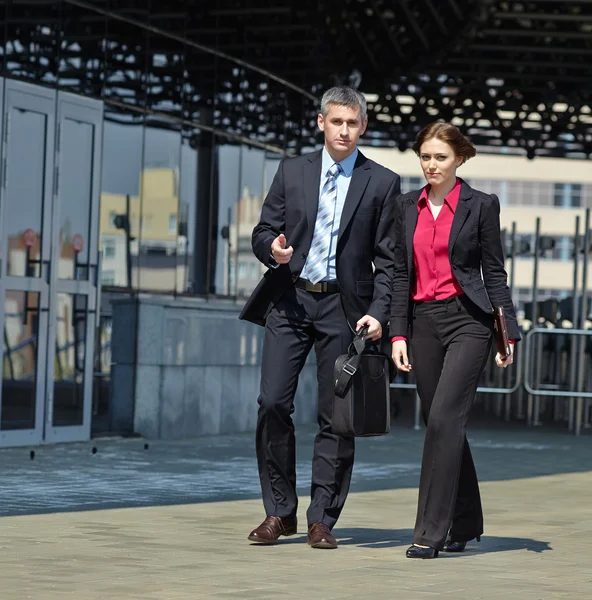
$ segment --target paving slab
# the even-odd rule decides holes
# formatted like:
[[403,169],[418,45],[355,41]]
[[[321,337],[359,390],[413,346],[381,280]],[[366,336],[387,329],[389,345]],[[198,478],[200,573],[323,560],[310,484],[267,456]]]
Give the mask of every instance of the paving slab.
[[0,450],[0,600],[73,598],[77,600],[188,599],[358,599],[425,598],[527,600],[592,598],[592,443],[590,435],[577,438],[555,430],[531,430],[487,422],[470,431],[470,438],[482,487],[486,531],[481,543],[471,543],[465,553],[428,561],[406,560],[404,553],[412,538],[423,433],[397,425],[389,436],[359,441],[351,493],[335,531],[340,547],[333,551],[313,550],[306,545],[306,512],[314,429],[301,427],[298,433],[299,533],[271,547],[250,544],[245,536],[263,517],[251,434],[156,443],[138,439],[93,441],[88,443]]

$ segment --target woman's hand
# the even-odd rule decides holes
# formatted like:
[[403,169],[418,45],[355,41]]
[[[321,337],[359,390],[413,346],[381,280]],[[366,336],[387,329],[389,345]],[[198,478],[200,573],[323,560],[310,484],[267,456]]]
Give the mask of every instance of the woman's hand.
[[399,340],[392,343],[392,358],[398,370],[405,372],[409,372],[412,370],[412,366],[413,365],[409,364],[407,352],[407,342],[403,340]]
[[510,353],[505,359],[502,359],[501,355],[498,351],[495,358],[496,365],[501,368],[505,368],[513,363],[514,357],[514,343],[509,343]]

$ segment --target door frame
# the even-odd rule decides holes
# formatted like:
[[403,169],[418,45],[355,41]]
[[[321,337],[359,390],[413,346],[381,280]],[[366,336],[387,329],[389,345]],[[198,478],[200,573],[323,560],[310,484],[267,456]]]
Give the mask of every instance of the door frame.
[[[96,320],[100,274],[98,247],[99,230],[103,116],[103,102],[96,100],[82,97],[66,92],[58,92],[56,106],[56,119],[57,127],[55,160],[56,180],[52,217],[52,262],[50,286],[50,313],[53,317],[49,321],[47,363],[45,429],[44,440],[47,443],[81,441],[90,439],[92,412],[93,375]],[[58,279],[59,271],[57,263],[60,259],[59,237],[60,233],[60,171],[62,167],[62,147],[63,123],[65,119],[71,119],[93,125],[93,141],[91,186],[90,195],[88,255],[88,280],[70,280]],[[55,344],[57,333],[57,322],[58,294],[84,295],[87,299],[86,310],[83,403],[83,418],[81,424],[57,426],[53,424]]]
[[[0,430],[0,447],[89,440],[91,431],[94,353],[100,274],[98,244],[99,240],[100,198],[102,163],[103,102],[25,82],[0,77],[0,323],[0,327],[4,325],[6,291],[39,292],[39,327],[37,345],[35,427],[27,430]],[[40,277],[5,276],[8,246],[5,217],[7,173],[10,167],[7,152],[9,137],[8,125],[11,108],[15,106],[46,115],[45,163],[42,229],[39,233],[41,240],[41,266]],[[59,185],[62,155],[60,151],[63,120],[67,118],[93,124],[92,165],[88,238],[88,280],[59,280],[58,264],[60,259],[59,232],[60,189]],[[83,400],[83,419],[80,425],[53,426],[53,407],[57,302],[59,293],[86,295],[86,328]],[[0,387],[0,411],[2,404],[2,391]]]
[[[45,395],[47,371],[46,358],[49,314],[51,235],[51,220],[53,200],[54,171],[52,161],[54,155],[55,133],[55,91],[23,82],[0,78],[1,94],[0,147],[2,169],[0,187],[0,240],[2,261],[0,267],[0,322],[3,328],[5,321],[5,294],[10,291],[35,292],[39,293],[39,325],[37,347],[35,398],[35,426],[31,429],[9,430],[0,430],[0,446],[22,446],[42,443],[44,434]],[[38,232],[41,236],[41,254],[40,277],[6,276],[6,269],[8,246],[8,237],[6,233],[6,189],[9,158],[7,151],[9,139],[9,115],[12,107],[28,109],[46,115],[45,168],[43,188],[42,231]],[[2,404],[2,390],[0,386],[0,411]]]

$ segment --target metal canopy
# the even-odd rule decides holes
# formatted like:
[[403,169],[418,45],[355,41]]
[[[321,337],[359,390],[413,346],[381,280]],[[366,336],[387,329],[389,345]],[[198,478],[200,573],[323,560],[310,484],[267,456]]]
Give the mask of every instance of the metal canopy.
[[336,83],[351,83],[368,95],[371,120],[365,143],[407,149],[422,126],[439,118],[458,124],[482,150],[541,156],[592,157],[592,0],[319,0],[63,0],[13,0],[3,4],[6,38],[5,69],[9,75],[55,83],[72,90],[102,96],[112,102],[165,114],[242,139],[294,151],[319,142],[315,127],[317,102],[324,89]]

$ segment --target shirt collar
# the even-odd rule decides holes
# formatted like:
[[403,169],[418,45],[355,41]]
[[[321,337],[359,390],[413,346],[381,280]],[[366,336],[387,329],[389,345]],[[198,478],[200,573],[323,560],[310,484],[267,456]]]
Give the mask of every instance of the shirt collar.
[[[338,163],[341,168],[341,172],[347,177],[351,177],[359,152],[358,148],[356,147],[353,153]],[[326,176],[328,170],[335,162],[328,152],[325,146],[323,147],[322,156],[322,175]]]
[[[454,214],[455,212],[460,198],[461,186],[461,181],[457,176],[455,185],[453,188],[445,198],[444,201],[449,207]],[[418,212],[427,205],[428,194],[430,187],[429,183],[423,189],[421,193],[420,197],[418,201]]]

